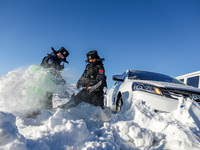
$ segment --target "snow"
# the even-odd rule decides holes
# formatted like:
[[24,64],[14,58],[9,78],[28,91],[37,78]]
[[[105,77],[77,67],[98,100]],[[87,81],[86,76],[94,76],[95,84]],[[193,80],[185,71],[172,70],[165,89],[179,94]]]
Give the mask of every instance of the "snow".
[[[119,150],[127,150],[132,149],[136,150],[140,149],[145,150],[154,149],[159,150],[164,149],[199,150],[200,148],[199,141],[200,143],[200,105],[188,99],[180,100],[180,105],[185,106],[170,113],[156,113],[140,101],[133,101],[129,109],[127,110],[123,109],[116,115],[109,107],[105,107],[103,110],[99,107],[94,106],[87,103],[82,103],[75,107],[68,109],[55,108],[50,110],[42,108],[43,104],[41,97],[34,96],[35,92],[27,97],[27,96],[24,92],[30,84],[35,83],[38,78],[37,73],[34,75],[28,71],[30,68],[26,69],[17,69],[0,78],[0,150],[70,150],[77,150],[81,149],[86,150],[112,150],[110,149]],[[53,86],[51,91],[62,92],[66,91],[70,94],[78,92],[74,84],[59,86],[61,87]],[[105,99],[109,102],[111,89],[110,90]],[[40,83],[37,84],[41,89],[43,85]],[[64,97],[60,100],[66,100]]]

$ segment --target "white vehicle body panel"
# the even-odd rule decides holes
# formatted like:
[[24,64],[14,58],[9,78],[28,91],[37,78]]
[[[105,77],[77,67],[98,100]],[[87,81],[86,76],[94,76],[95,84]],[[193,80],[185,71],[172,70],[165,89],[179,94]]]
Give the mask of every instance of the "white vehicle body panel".
[[160,110],[168,112],[172,112],[173,110],[177,109],[179,105],[179,101],[177,100],[172,99],[153,94],[140,91],[134,91],[133,94],[135,99],[145,101],[145,104],[156,110]]

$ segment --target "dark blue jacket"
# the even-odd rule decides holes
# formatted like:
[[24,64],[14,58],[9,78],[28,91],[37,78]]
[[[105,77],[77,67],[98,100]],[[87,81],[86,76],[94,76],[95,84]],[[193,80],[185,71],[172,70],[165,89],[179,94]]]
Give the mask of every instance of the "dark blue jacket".
[[94,63],[88,63],[85,70],[84,71],[84,72],[79,80],[78,79],[77,86],[78,88],[83,87],[88,87],[93,86],[100,82],[100,80],[102,84],[101,85],[97,90],[103,90],[103,88],[107,86],[106,83],[106,81],[105,70],[103,66],[102,61],[98,61]]
[[65,64],[61,65],[61,61],[53,51],[50,55],[49,53],[48,56],[44,57],[41,64],[40,65],[45,68],[50,68],[54,69],[58,71],[60,71],[64,69],[64,65]]

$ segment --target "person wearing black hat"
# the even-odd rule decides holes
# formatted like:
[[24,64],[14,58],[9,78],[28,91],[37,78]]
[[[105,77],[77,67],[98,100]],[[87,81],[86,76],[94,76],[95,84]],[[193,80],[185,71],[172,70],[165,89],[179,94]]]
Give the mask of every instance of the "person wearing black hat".
[[[67,82],[62,78],[61,73],[61,72],[64,68],[64,61],[65,63],[69,63],[68,62],[66,59],[66,58],[69,54],[69,52],[63,47],[56,51],[53,47],[51,47],[52,51],[52,53],[46,55],[48,56],[44,57],[40,65],[41,66],[46,69],[49,73],[49,75],[52,81],[56,84],[64,84]],[[53,107],[52,105],[52,101],[48,101],[51,99],[52,99],[53,93],[49,92],[47,92],[46,95],[46,108],[48,109]],[[62,63],[63,61],[63,64],[60,63]]]
[[62,71],[64,69],[64,65],[65,64],[61,65],[62,62],[68,63],[68,61],[66,61],[66,57],[70,54],[69,53],[64,47],[61,47],[57,52],[53,47],[51,48],[53,52],[49,54],[47,55],[49,56],[44,57],[41,64],[40,65],[45,68],[52,68],[58,71]]
[[94,50],[87,53],[87,58],[86,62],[88,63],[81,77],[78,81],[77,84],[77,88],[81,88],[82,89],[77,95],[73,95],[71,98],[71,99],[70,103],[64,105],[62,108],[72,107],[75,106],[84,101],[85,102],[92,104],[96,106],[99,106],[103,108],[104,104],[104,90],[103,92],[104,87],[107,87],[105,72],[105,70],[102,62],[104,59],[99,57],[99,56],[96,50]]

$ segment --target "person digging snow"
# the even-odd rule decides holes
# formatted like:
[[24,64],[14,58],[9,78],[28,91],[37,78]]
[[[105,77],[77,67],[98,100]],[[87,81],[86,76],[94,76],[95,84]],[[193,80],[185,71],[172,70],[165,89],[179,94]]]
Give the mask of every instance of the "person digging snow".
[[[61,73],[64,68],[64,62],[67,63],[69,62],[65,59],[68,57],[69,53],[64,47],[62,47],[58,50],[56,51],[53,47],[51,48],[53,52],[52,52],[43,58],[42,62],[41,62],[40,66],[46,69],[49,73],[49,75],[52,81],[56,84],[66,84],[66,81],[62,78]],[[53,107],[52,103],[52,99],[53,93],[51,92],[47,92],[45,97],[45,106],[43,106],[47,109],[51,109]]]
[[100,58],[96,50],[94,50],[89,52],[88,52],[86,56],[87,56],[87,61],[86,59],[87,64],[85,69],[82,75],[78,81],[77,84],[77,88],[80,89],[81,89],[81,91],[75,95],[72,95],[70,102],[64,105],[62,108],[70,107],[75,106],[82,102],[86,102],[92,104],[96,106],[100,106],[102,109],[104,105],[104,90],[103,92],[104,87],[107,87],[105,71],[103,64],[104,58]]

